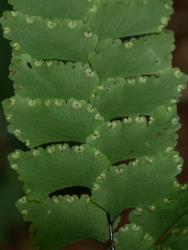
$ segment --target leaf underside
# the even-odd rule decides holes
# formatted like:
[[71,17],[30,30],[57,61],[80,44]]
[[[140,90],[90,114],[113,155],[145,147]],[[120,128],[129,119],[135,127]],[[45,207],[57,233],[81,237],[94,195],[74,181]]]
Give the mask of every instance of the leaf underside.
[[[92,188],[93,184],[95,180],[102,172],[106,172],[110,166],[110,162],[106,158],[98,159],[96,155],[97,149],[89,147],[88,145],[83,145],[82,147],[76,146],[70,149],[70,147],[66,144],[58,144],[56,145],[48,146],[47,149],[40,148],[29,151],[31,152],[16,151],[10,155],[10,160],[11,164],[17,164],[18,168],[18,173],[20,177],[24,181],[25,185],[24,189],[27,193],[27,190],[32,190],[28,195],[30,199],[39,200],[48,197],[49,194],[54,192],[54,191],[68,187],[77,186]],[[28,162],[27,170],[25,167],[25,162]],[[20,158],[16,158],[17,155]],[[78,172],[80,173],[78,176]]]
[[91,99],[92,104],[96,107],[99,112],[104,116],[105,120],[110,120],[115,119],[120,117],[124,117],[134,115],[152,115],[155,111],[156,108],[160,105],[167,105],[171,106],[170,101],[179,98],[180,94],[177,90],[180,85],[184,85],[186,81],[185,75],[181,80],[176,78],[175,75],[176,70],[170,70],[166,72],[157,76],[145,77],[140,77],[125,79],[127,78],[117,78],[104,80],[96,89],[95,94]]
[[[73,196],[68,196],[64,197],[55,197],[51,200],[47,199],[39,203],[24,201],[24,204],[20,205],[19,204],[19,208],[24,217],[26,221],[32,221],[33,223],[31,229],[34,233],[37,227],[37,232],[34,238],[34,242],[37,246],[39,243],[40,249],[50,250],[51,249],[60,249],[62,246],[71,244],[73,240],[74,241],[79,241],[82,239],[95,239],[99,241],[104,242],[108,239],[108,225],[106,216],[104,211],[100,209],[96,206],[91,203],[89,196],[83,196],[79,199]],[[66,237],[62,237],[62,229],[65,233]],[[49,228],[54,228],[52,230],[49,235]],[[48,239],[46,239],[46,235],[48,235]]]
[[164,27],[166,25],[161,23],[161,19],[165,16],[168,23],[168,18],[172,13],[172,3],[170,0],[166,1],[160,1],[156,0],[150,1],[140,1],[118,0],[101,0],[96,6],[97,10],[89,16],[89,25],[94,32],[100,39],[111,38],[122,38],[147,34],[156,33],[160,32]]
[[[64,19],[63,21],[57,20],[52,21],[48,20],[45,20],[38,16],[34,17],[30,17],[31,19],[29,24],[27,21],[28,17],[20,12],[17,13],[15,18],[9,11],[4,14],[5,21],[3,18],[2,21],[2,25],[3,27],[7,26],[11,29],[11,33],[6,36],[7,39],[15,41],[19,44],[20,50],[16,50],[15,54],[25,53],[29,53],[36,59],[53,59],[66,61],[81,62],[87,62],[88,54],[92,52],[97,44],[97,38],[94,34],[90,37],[87,36],[88,32],[87,26],[81,20],[75,21],[68,19]],[[18,29],[13,28],[18,26]],[[58,48],[57,50],[53,48]]]
[[[65,64],[61,62],[55,61],[48,61],[41,64],[37,61],[25,55],[25,56],[14,58],[13,59],[11,66],[12,71],[9,77],[15,82],[14,86],[16,95],[25,96],[32,98],[61,98],[67,100],[70,98],[80,99],[88,101],[95,88],[99,85],[99,79],[96,73],[90,69],[89,65],[80,63],[71,63]],[[84,91],[80,91],[81,88]]]
[[[114,235],[115,250],[156,250],[161,249],[184,250],[187,242],[188,211],[186,201],[186,185],[182,186],[176,182],[176,176],[181,173],[182,159],[175,151],[177,136],[176,132],[180,127],[176,106],[187,78],[179,69],[172,69],[172,52],[174,48],[174,38],[172,32],[164,30],[172,13],[172,0],[166,0],[60,0],[49,1],[43,0],[8,0],[14,11],[5,13],[1,20],[5,38],[11,41],[13,53],[10,69],[10,78],[14,83],[15,96],[4,101],[3,105],[6,118],[9,124],[8,129],[30,149],[26,152],[18,150],[9,156],[11,167],[16,170],[24,188],[25,196],[18,201],[17,206],[26,221],[31,223],[30,229],[34,245],[37,249],[48,250],[57,250],[81,240],[96,240],[105,244],[109,243],[109,216],[113,222],[124,209],[132,209],[129,219],[130,224],[122,227]],[[55,195],[58,191],[77,187],[85,188],[91,191],[91,196],[81,195],[75,191],[75,195]],[[171,203],[172,198],[175,202]]]
[[9,0],[9,3],[13,6],[14,10],[21,11],[28,14],[29,15],[36,16],[40,16],[44,18],[57,19],[58,19],[62,20],[67,18],[74,19],[82,19],[86,17],[88,11],[92,6],[92,1],[84,0],[57,0],[53,1],[49,0],[48,1],[44,0]]
[[[43,100],[39,99],[31,99],[23,97],[17,95],[14,99],[6,100],[4,102],[5,112],[13,114],[11,121],[11,125],[9,127],[9,131],[17,135],[18,138],[24,142],[29,141],[30,147],[34,147],[45,144],[55,142],[68,142],[72,141],[80,143],[84,143],[87,136],[91,134],[95,127],[102,123],[102,116],[99,121],[96,116],[98,114],[96,110],[90,113],[90,106],[84,100],[78,101],[74,99],[70,99],[66,102],[65,100],[61,99],[47,99]],[[15,105],[10,104],[15,102]]]
[[149,75],[161,73],[170,68],[172,58],[171,53],[174,47],[173,44],[174,40],[172,34],[169,32],[164,32],[159,34],[143,37],[137,39],[133,38],[127,42],[121,42],[120,40],[116,40],[108,39],[101,41],[97,47],[96,52],[90,55],[89,58],[92,66],[102,79],[110,77],[133,77],[143,75]]
[[174,195],[168,196],[161,200],[153,203],[146,207],[141,207],[131,213],[130,218],[132,222],[143,228],[144,232],[149,232],[151,236],[156,240],[157,246],[164,242],[164,247],[168,247],[172,249],[179,250],[186,249],[188,232],[188,204],[187,200],[188,194],[186,188],[187,185],[183,185],[182,187],[180,186]]

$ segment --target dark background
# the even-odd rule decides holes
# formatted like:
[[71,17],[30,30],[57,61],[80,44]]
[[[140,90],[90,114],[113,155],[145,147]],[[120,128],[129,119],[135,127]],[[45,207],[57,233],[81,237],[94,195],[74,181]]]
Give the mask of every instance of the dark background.
[[[1,107],[0,110],[0,184],[0,250],[31,250],[32,248],[27,232],[27,226],[23,223],[21,218],[14,205],[15,201],[22,196],[20,184],[18,182],[15,173],[9,168],[6,156],[16,148],[22,147],[21,143],[17,142],[17,140],[6,132],[6,126]],[[174,52],[174,56],[173,65],[180,68],[184,72],[188,74],[188,0],[175,0],[174,3],[175,12],[169,25],[169,29],[174,30],[176,38],[176,49]],[[178,105],[178,110],[181,120],[182,126],[179,132],[179,140],[177,148],[184,159],[184,169],[182,174],[178,177],[181,182],[185,182],[188,181],[188,87],[184,92],[181,100]],[[10,63],[10,59],[11,53],[8,42],[2,38],[2,31],[0,28],[0,96],[1,100],[5,99],[13,94],[12,88],[12,84],[8,78],[8,67]],[[66,250],[90,250],[105,249],[104,247],[96,242],[85,241],[80,244],[79,243],[66,248]],[[0,17],[3,10],[10,8],[7,3],[7,0],[0,0]]]

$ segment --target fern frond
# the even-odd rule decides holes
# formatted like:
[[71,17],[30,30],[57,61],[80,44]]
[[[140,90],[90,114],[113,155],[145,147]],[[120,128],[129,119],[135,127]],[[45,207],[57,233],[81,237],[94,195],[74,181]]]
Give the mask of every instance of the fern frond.
[[[52,200],[48,199],[38,203],[28,201],[26,197],[21,198],[18,203],[19,203],[19,208],[26,221],[32,221],[32,225],[31,230],[35,235],[33,238],[36,247],[40,247],[40,249],[45,250],[59,250],[64,246],[83,239],[94,239],[99,241],[104,242],[108,239],[108,223],[105,212],[96,206],[91,202],[89,196],[84,195],[80,199],[76,196],[54,197]],[[53,230],[49,230],[50,227]],[[62,229],[64,233],[62,235]]]
[[172,195],[167,196],[161,200],[152,203],[147,207],[142,207],[138,208],[132,212],[130,216],[130,220],[143,228],[145,231],[150,233],[154,240],[156,245],[169,248],[176,250],[181,250],[186,249],[187,244],[188,226],[187,228],[188,222],[188,204],[187,197],[188,193],[187,189],[188,185],[187,184],[181,185],[174,181],[175,190]]
[[115,245],[117,250],[124,250],[126,245],[126,248],[133,250],[139,250],[137,249],[148,250],[155,250],[153,238],[147,233],[145,233],[141,227],[136,225],[137,224],[130,224],[120,228],[119,232],[115,234]]
[[174,134],[179,127],[178,119],[179,118],[175,117],[176,108],[171,107],[169,111],[168,107],[161,106],[155,113],[154,115],[150,117],[148,123],[146,118],[141,116],[137,116],[125,118],[121,121],[106,122],[100,126],[95,131],[92,135],[87,138],[87,143],[92,146],[96,147],[110,159],[113,164],[123,161],[132,159],[140,156],[144,156],[155,155],[161,152],[163,152],[169,147],[174,147],[176,141],[176,137]]
[[[104,155],[100,154],[100,159],[99,156],[99,152],[97,149],[89,147],[88,145],[76,146],[72,148],[69,147],[68,144],[55,144],[57,145],[48,146],[46,149],[40,148],[35,149],[28,152],[16,151],[9,156],[9,159],[12,167],[17,171],[19,175],[19,179],[24,182],[24,189],[28,196],[32,200],[40,200],[46,197],[57,190],[60,190],[64,188],[75,186],[86,187],[91,189],[97,177],[108,170],[110,163]],[[27,163],[27,169],[25,167]]]
[[142,37],[137,39],[133,38],[125,42],[121,42],[121,40],[115,39],[117,40],[109,39],[103,40],[99,43],[95,52],[89,56],[89,59],[93,68],[103,80],[104,78],[119,77],[132,77],[144,75],[149,75],[161,73],[166,72],[171,66],[171,61],[172,57],[171,53],[174,48],[174,40],[173,36],[171,32],[163,32],[163,33],[147,36]]
[[[10,77],[14,82],[15,96],[4,101],[3,106],[9,125],[8,129],[29,148],[28,152],[17,151],[10,155],[9,160],[13,169],[17,171],[19,178],[24,184],[25,197],[19,200],[17,205],[25,220],[30,222],[33,241],[37,249],[50,250],[58,250],[77,241],[91,239],[99,241],[114,250],[155,250],[170,247],[174,250],[182,250],[182,246],[187,240],[182,234],[169,237],[163,242],[164,232],[178,213],[177,206],[170,205],[165,208],[161,200],[172,196],[181,185],[176,181],[176,176],[182,171],[182,159],[175,151],[177,139],[177,131],[180,127],[176,105],[185,86],[186,76],[177,69],[172,69],[172,52],[174,48],[174,37],[172,32],[164,30],[172,13],[172,0],[55,0],[10,0],[14,10],[13,12],[6,12],[1,20],[5,37],[12,42],[13,52]],[[132,209],[130,225],[126,225],[116,232],[123,209]],[[91,191],[90,196],[76,194],[72,196],[63,195],[66,189],[81,187]],[[177,199],[184,200],[185,196],[178,192]],[[147,210],[148,205],[151,212],[157,208],[155,215]],[[182,227],[185,233],[186,226],[181,224],[177,227]],[[53,196],[61,190],[62,196]],[[187,223],[186,217],[182,217],[182,223]],[[162,211],[169,215],[165,220]],[[176,238],[178,241],[177,246],[173,243]],[[89,193],[83,188],[83,194]]]
[[71,141],[80,143],[84,143],[87,136],[91,134],[96,127],[103,123],[103,117],[89,104],[82,100],[70,99],[66,102],[65,100],[61,99],[32,99],[20,96],[14,96],[16,97],[5,100],[3,104],[5,112],[6,117],[11,117],[11,123],[8,128],[11,133],[15,134],[16,137],[22,141],[25,142],[28,147],[34,147],[49,143],[58,142],[69,142]]
[[120,214],[124,209],[137,207],[141,205],[149,205],[163,197],[167,194],[173,192],[174,188],[173,184],[175,176],[181,172],[182,162],[181,164],[181,160],[178,164],[174,158],[175,153],[171,152],[165,155],[159,155],[156,157],[146,157],[138,158],[134,161],[128,164],[121,164],[117,167],[113,165],[106,174],[106,178],[99,180],[94,184],[93,191],[93,200],[111,214],[113,218]]
[[18,11],[22,11],[27,14],[33,16],[40,16],[44,18],[55,19],[53,18],[62,20],[67,18],[76,19],[82,19],[86,16],[88,11],[92,6],[93,5],[92,1],[84,0],[57,0],[53,1],[49,0],[48,1],[44,0],[9,0],[9,3],[13,6],[14,10]]
[[95,94],[91,97],[91,102],[104,117],[107,120],[118,119],[116,118],[137,115],[154,115],[156,108],[160,105],[165,105],[170,107],[173,103],[178,102],[180,96],[182,91],[185,87],[185,83],[187,79],[187,76],[183,75],[177,77],[178,70],[171,69],[164,74],[160,74],[156,76],[146,77],[141,76],[134,78],[114,78],[107,79],[102,82],[100,86],[96,87]]
[[4,16],[1,21],[3,28],[7,29],[7,28],[11,31],[5,34],[6,39],[12,40],[11,44],[14,50],[14,55],[19,55],[24,53],[28,53],[36,59],[40,60],[45,59],[47,60],[52,59],[68,61],[81,62],[88,63],[88,55],[95,49],[97,42],[97,36],[89,32],[88,28],[89,27],[80,20],[65,19],[61,21],[57,19],[56,20],[44,19],[38,16],[31,16],[25,15],[20,12],[16,12],[5,12]]
[[92,71],[88,64],[76,63],[64,63],[56,61],[38,61],[31,58],[25,55],[21,57],[14,57],[11,65],[10,70],[12,70],[11,79],[15,82],[14,85],[16,95],[31,98],[38,98],[42,99],[49,98],[62,98],[66,100],[70,98],[74,98],[80,100],[84,100],[88,101],[94,90],[99,84],[99,78],[96,73]]
[[161,32],[167,24],[172,13],[172,2],[169,0],[151,0],[153,1],[145,0],[134,1],[124,0],[96,0],[92,9],[90,9],[89,16],[89,25],[94,32],[100,39],[111,38],[121,38],[148,34],[157,33]]

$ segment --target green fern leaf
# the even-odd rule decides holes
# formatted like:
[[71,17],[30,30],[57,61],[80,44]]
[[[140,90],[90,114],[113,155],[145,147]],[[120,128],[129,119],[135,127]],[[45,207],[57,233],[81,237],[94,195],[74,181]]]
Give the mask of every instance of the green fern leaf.
[[4,29],[8,28],[10,32],[4,36],[8,39],[12,41],[12,46],[14,49],[14,54],[28,53],[32,56],[37,59],[54,59],[68,61],[76,61],[87,62],[88,56],[91,52],[95,49],[97,41],[97,37],[93,34],[89,33],[87,25],[80,20],[76,21],[70,19],[66,19],[62,21],[58,20],[43,19],[40,17],[34,17],[25,15],[19,12],[6,12],[1,20],[2,25]]
[[156,108],[160,105],[167,105],[171,106],[171,103],[178,101],[182,90],[184,89],[187,76],[183,75],[179,76],[178,74],[179,70],[170,70],[168,73],[162,74],[156,77],[140,77],[127,79],[121,78],[109,79],[105,80],[100,86],[98,86],[94,94],[91,99],[91,102],[104,117],[106,121],[107,120],[118,119],[116,118],[136,115],[154,115]]
[[114,217],[124,210],[123,209],[136,207],[142,205],[149,205],[153,202],[163,197],[174,190],[173,183],[175,176],[180,173],[179,162],[178,165],[175,159],[174,161],[174,153],[170,153],[169,155],[163,156],[158,155],[157,158],[151,157],[137,158],[137,160],[132,162],[127,165],[123,164],[116,166],[111,167],[109,171],[106,175],[106,179],[99,180],[94,184],[93,193],[93,200],[107,211]]
[[151,116],[148,125],[145,117],[133,117],[125,118],[122,122],[118,121],[108,122],[105,123],[96,130],[92,135],[87,138],[87,142],[88,144],[97,148],[109,158],[113,164],[126,160],[133,159],[140,156],[146,156],[158,154],[159,152],[163,151],[168,147],[174,147],[176,141],[176,137],[174,137],[174,133],[179,127],[177,118],[174,118],[174,114],[173,109],[168,109],[164,107],[160,107],[152,118]]
[[[41,148],[35,149],[29,152],[17,151],[10,155],[10,162],[12,167],[17,171],[19,175],[19,179],[24,182],[24,189],[30,199],[35,200],[40,200],[44,198],[57,190],[69,187],[76,186],[92,188],[93,185],[96,179],[102,172],[106,172],[110,165],[109,161],[103,156],[102,158],[98,158],[98,150],[89,147],[88,145],[76,146],[71,149],[69,147],[67,144],[62,145],[60,144],[58,145],[48,146],[46,150]],[[27,164],[27,168],[25,167]]]
[[141,250],[154,250],[153,243],[154,245],[154,242],[151,236],[143,231],[143,229],[135,224],[131,224],[120,228],[119,232],[115,234],[115,240],[116,244],[115,245],[117,250],[124,250],[126,246],[127,249],[136,250],[140,249]]
[[[182,171],[182,160],[174,150],[177,142],[177,131],[180,127],[176,104],[185,85],[186,77],[177,69],[172,69],[172,52],[174,48],[174,38],[172,32],[164,31],[172,11],[172,0],[62,0],[47,1],[41,0],[9,0],[14,7],[14,12],[6,12],[1,20],[5,37],[12,42],[13,54],[10,77],[14,82],[15,96],[4,101],[3,105],[10,132],[32,149],[28,152],[16,151],[9,158],[12,168],[16,170],[24,186],[26,197],[20,199],[17,205],[25,220],[31,223],[31,232],[35,248],[42,250],[58,250],[65,246],[84,239],[97,240],[114,250],[130,249],[135,250],[163,250],[168,246],[174,250],[180,250],[186,241],[184,234],[170,235],[163,243],[159,242],[167,226],[169,227],[178,213],[177,206],[166,209],[160,199],[172,196],[180,185],[176,180],[176,175]],[[127,208],[134,210],[130,218],[130,225],[123,227],[119,232],[113,233],[117,229],[121,211]],[[76,186],[84,188],[83,194],[92,192],[90,196],[64,196],[65,189],[76,190]],[[185,215],[178,226],[178,230],[186,231],[187,218]],[[151,217],[146,207],[153,211],[158,206],[156,216]],[[166,219],[160,211],[170,212]],[[181,196],[179,192],[178,205],[181,205]],[[61,191],[62,196],[53,196]],[[179,243],[172,245],[176,238]]]
[[141,0],[137,1],[133,0],[132,1],[126,0],[99,0],[95,2],[97,2],[90,11],[89,20],[89,25],[94,32],[100,39],[111,38],[118,38],[127,37],[152,33],[156,33],[161,32],[168,22],[169,17],[172,13],[172,8],[170,0],[151,0],[153,1],[145,0]]
[[[83,196],[79,199],[75,196],[67,196],[63,197],[54,197],[52,200],[48,199],[40,203],[30,202],[24,197],[19,201],[18,206],[20,211],[23,215],[26,221],[32,222],[31,230],[36,233],[34,239],[34,243],[35,247],[39,247],[43,250],[58,250],[65,246],[83,239],[94,239],[99,241],[104,242],[108,239],[108,223],[105,212],[93,204],[88,196]],[[49,228],[54,229],[49,231]]]
[[177,250],[185,250],[185,248],[188,244],[188,239],[187,235],[188,229],[186,228],[177,233],[177,235],[173,235],[169,238],[167,239],[165,243],[165,247],[163,249],[167,248]]
[[15,134],[17,138],[26,143],[27,147],[34,147],[48,143],[59,142],[69,142],[71,141],[75,142],[84,143],[87,136],[91,134],[93,130],[103,122],[103,117],[98,114],[91,106],[84,101],[79,101],[75,99],[69,99],[67,103],[62,99],[47,99],[43,100],[37,99],[32,99],[19,96],[15,96],[14,98],[11,98],[4,101],[4,108],[6,117],[11,119],[11,123],[9,126],[9,131]]
[[54,18],[62,20],[67,18],[76,19],[81,19],[85,17],[87,15],[88,9],[92,7],[92,1],[88,0],[52,0],[54,1],[48,0],[49,1],[43,0],[9,0],[9,4],[13,5],[14,10],[21,11],[28,14],[32,16],[40,16],[44,18],[47,18],[54,19]]
[[149,232],[154,239],[156,244],[160,246],[162,250],[162,247],[169,247],[175,250],[180,250],[185,249],[186,244],[182,245],[187,242],[188,228],[187,229],[188,221],[188,207],[187,194],[188,196],[187,188],[187,184],[181,186],[181,185],[174,181],[174,184],[176,191],[174,195],[167,196],[164,199],[149,205],[148,208],[142,207],[138,208],[132,212],[130,216],[130,220],[143,228],[147,232]]
[[174,40],[171,32],[164,32],[163,33],[155,35],[148,36],[137,39],[134,38],[127,42],[121,42],[121,40],[115,39],[117,40],[108,39],[101,41],[97,47],[96,53],[89,56],[90,61],[93,68],[99,75],[103,79],[109,77],[131,77],[143,75],[148,75],[160,73],[165,72],[171,67],[171,60],[172,58],[171,53],[174,48]]
[[68,100],[69,98],[82,99],[88,101],[94,89],[99,83],[99,79],[95,72],[92,71],[88,65],[84,65],[80,63],[71,63],[65,64],[60,62],[54,61],[46,61],[48,62],[41,61],[39,62],[27,56],[21,56],[13,59],[11,66],[12,73],[11,78],[14,82],[15,93],[21,96],[32,98],[38,98],[42,99],[49,98],[62,98]]

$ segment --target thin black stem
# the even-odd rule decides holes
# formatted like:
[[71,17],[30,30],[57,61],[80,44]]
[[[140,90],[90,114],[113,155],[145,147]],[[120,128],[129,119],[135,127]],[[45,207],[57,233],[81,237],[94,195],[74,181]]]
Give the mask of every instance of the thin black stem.
[[115,250],[114,236],[113,233],[113,225],[112,227],[113,222],[112,221],[109,213],[107,213],[108,222],[109,226],[109,231],[110,239],[109,240],[110,250]]

